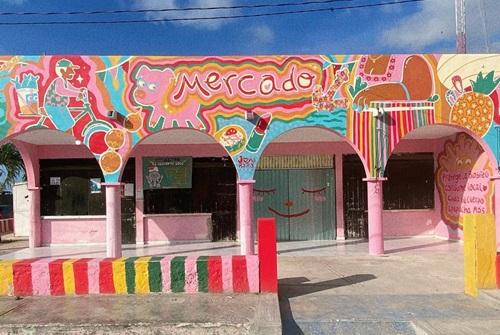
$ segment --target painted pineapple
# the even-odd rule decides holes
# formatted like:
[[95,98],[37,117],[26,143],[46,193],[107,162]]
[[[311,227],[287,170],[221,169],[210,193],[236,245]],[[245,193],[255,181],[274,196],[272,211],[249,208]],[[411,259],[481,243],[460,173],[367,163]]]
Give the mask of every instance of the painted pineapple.
[[471,80],[472,91],[468,91],[461,94],[453,105],[450,116],[450,123],[456,124],[464,127],[474,132],[482,137],[487,133],[493,121],[494,111],[493,101],[489,95],[495,90],[500,80],[500,78],[493,80],[494,72],[493,70],[485,76],[480,72],[477,77],[476,81]]

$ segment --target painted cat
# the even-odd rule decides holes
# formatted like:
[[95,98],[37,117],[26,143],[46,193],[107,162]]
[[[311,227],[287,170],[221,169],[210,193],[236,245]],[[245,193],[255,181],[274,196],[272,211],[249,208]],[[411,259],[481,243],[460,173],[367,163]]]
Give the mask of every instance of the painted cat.
[[135,85],[132,94],[134,101],[142,106],[152,107],[148,119],[147,126],[150,130],[155,131],[163,128],[180,127],[185,127],[201,129],[205,128],[198,116],[199,104],[194,108],[187,108],[182,110],[171,108],[168,103],[168,98],[175,84],[176,78],[173,71],[168,68],[161,69],[151,68],[147,65],[141,65],[134,75]]

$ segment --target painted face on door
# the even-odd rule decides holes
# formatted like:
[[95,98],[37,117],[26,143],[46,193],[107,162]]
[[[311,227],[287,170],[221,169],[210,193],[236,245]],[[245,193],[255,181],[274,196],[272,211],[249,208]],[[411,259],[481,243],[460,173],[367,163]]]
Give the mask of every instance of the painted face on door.
[[[313,190],[301,187],[300,198],[305,197],[309,198],[305,202],[303,198],[296,202],[292,199],[284,200],[280,206],[279,201],[275,209],[271,204],[267,208],[270,212],[284,218],[291,218],[300,217],[309,214],[312,206],[303,207],[304,204],[311,204],[311,200],[315,202],[322,202],[326,201],[326,187]],[[278,188],[268,189],[262,189],[254,188],[254,194],[253,198],[254,202],[264,202],[265,198],[275,196]],[[285,192],[282,187],[277,192]]]

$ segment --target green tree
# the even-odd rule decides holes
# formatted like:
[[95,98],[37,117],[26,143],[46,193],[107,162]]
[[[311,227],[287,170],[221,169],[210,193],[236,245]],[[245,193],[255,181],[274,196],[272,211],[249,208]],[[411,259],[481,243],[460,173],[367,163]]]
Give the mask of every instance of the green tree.
[[12,188],[13,184],[21,179],[24,180],[26,179],[26,173],[24,163],[21,155],[15,146],[10,142],[8,142],[1,147],[0,148],[0,165],[3,165],[4,171],[0,170],[0,177],[6,174],[6,178],[4,182],[0,184],[0,190],[4,190],[7,188]]

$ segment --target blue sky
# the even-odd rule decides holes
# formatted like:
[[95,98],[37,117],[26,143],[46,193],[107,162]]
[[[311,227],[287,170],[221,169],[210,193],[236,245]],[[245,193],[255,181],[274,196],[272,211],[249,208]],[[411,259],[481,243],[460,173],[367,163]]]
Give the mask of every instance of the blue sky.
[[[17,22],[85,20],[96,21],[132,20],[242,15],[266,12],[370,5],[399,0],[339,0],[338,2],[300,7],[283,7],[259,10],[238,9],[196,12],[113,14],[86,15],[0,16],[0,54],[37,55],[43,54],[142,55],[236,55],[279,54],[349,54],[372,53],[455,53],[455,21],[454,0],[427,0],[401,4],[290,15],[218,20],[202,20],[154,23],[37,25],[1,25],[1,23]],[[84,1],[38,0],[0,0],[0,13],[124,10],[253,5],[303,2],[307,0],[166,0],[161,1],[145,0],[88,0]],[[500,25],[496,24],[500,11],[497,0],[466,0],[467,48],[469,53],[500,52]]]

